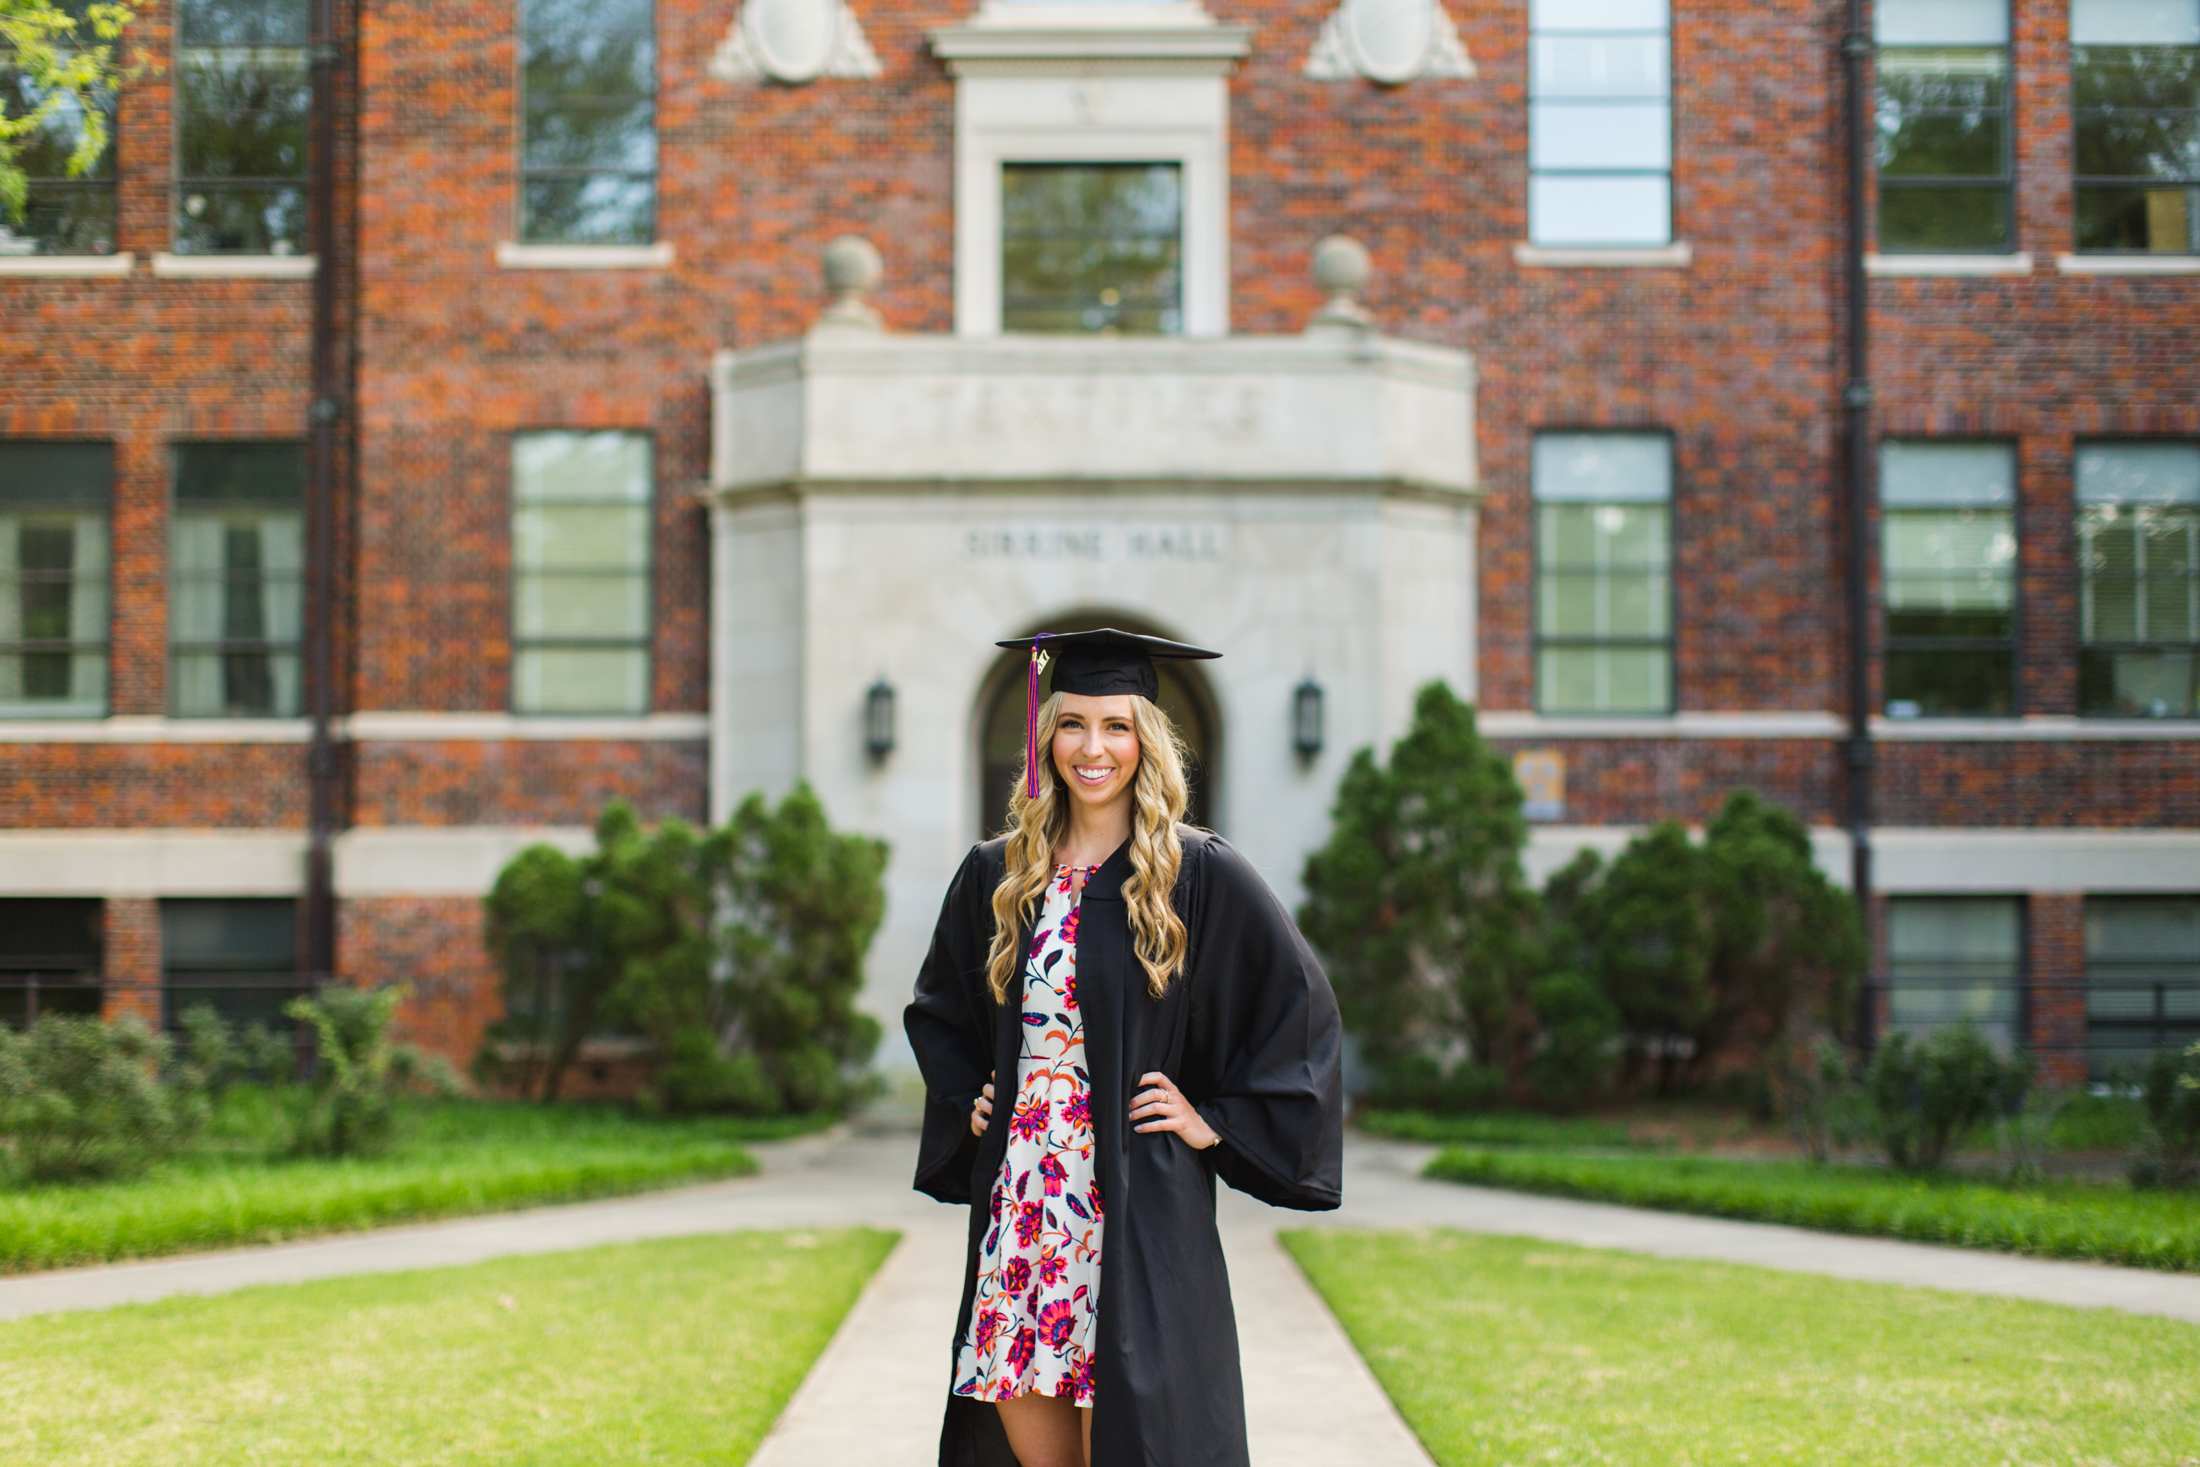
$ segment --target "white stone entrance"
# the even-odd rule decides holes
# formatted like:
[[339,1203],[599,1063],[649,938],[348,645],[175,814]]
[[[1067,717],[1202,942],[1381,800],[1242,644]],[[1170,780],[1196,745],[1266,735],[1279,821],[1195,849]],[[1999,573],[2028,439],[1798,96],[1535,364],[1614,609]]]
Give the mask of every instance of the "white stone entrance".
[[[1305,853],[1324,839],[1335,781],[1354,749],[1398,735],[1418,685],[1440,677],[1471,698],[1475,679],[1475,489],[1471,363],[1464,355],[1344,329],[1295,338],[1154,339],[908,338],[839,327],[714,362],[712,816],[721,820],[746,792],[810,781],[836,821],[891,842],[887,920],[874,950],[868,1006],[889,1024],[881,1064],[907,1063],[897,1020],[949,878],[979,829],[981,721],[998,678],[997,639],[1110,616],[1226,653],[1202,669],[1213,705],[1212,821],[1292,900]],[[1310,677],[1324,689],[1325,742],[1311,759],[1293,749],[1293,690]],[[895,746],[881,758],[866,750],[866,692],[881,680],[895,690]]]

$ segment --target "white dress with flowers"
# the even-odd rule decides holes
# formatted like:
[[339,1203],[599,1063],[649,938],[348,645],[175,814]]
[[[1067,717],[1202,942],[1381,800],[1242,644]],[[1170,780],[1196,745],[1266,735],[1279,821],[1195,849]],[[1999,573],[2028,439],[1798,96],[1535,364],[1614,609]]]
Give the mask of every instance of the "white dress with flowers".
[[1089,1074],[1076,992],[1076,931],[1083,878],[1099,868],[1058,867],[1046,896],[1024,972],[1021,1011],[1024,1026],[1012,1106],[995,1108],[995,1124],[1004,1119],[1010,1128],[1004,1160],[989,1203],[990,1223],[981,1248],[969,1333],[958,1352],[954,1393],[991,1402],[1032,1393],[1093,1404],[1092,1349],[1100,1281],[1102,1202],[1095,1172]]

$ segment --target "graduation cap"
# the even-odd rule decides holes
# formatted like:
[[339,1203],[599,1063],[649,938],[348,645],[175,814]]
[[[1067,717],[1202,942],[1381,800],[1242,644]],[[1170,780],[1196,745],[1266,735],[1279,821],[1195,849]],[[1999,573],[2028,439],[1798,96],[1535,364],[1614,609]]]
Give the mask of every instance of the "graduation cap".
[[1140,695],[1150,700],[1158,697],[1159,683],[1153,660],[1157,658],[1214,660],[1223,654],[1162,638],[1107,628],[1059,634],[1049,633],[997,642],[1001,648],[1028,649],[1026,798],[1038,797],[1037,711],[1040,700],[1039,677],[1051,660],[1052,664],[1051,691],[1089,696]]

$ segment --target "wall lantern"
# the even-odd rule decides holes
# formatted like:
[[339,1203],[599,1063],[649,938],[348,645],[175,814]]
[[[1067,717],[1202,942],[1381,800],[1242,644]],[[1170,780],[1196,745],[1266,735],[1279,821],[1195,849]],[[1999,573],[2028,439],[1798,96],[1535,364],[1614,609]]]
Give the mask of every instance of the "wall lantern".
[[874,760],[883,760],[895,748],[895,689],[881,677],[868,689],[865,702],[864,722],[866,750]]
[[1310,675],[1294,690],[1292,723],[1294,748],[1302,759],[1311,760],[1320,754],[1324,745],[1324,690]]

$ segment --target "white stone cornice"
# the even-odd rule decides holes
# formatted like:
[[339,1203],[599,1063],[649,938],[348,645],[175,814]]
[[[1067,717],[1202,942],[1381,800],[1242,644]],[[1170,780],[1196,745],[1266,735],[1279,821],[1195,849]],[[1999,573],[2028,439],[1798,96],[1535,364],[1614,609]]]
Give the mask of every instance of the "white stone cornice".
[[1222,73],[1250,52],[1251,27],[1219,24],[1198,3],[999,3],[995,0],[964,25],[937,30],[929,38],[934,53],[955,76],[1002,70],[1020,71],[1049,70],[1068,63],[1101,69],[1124,62],[1145,73],[1188,68]]
[[708,737],[708,715],[701,713],[661,713],[642,715],[575,716],[524,716],[507,713],[383,710],[354,712],[346,721],[348,735],[354,742],[586,742],[630,742],[701,741]]
[[1466,353],[1380,336],[1229,337],[1220,339],[906,336],[835,332],[716,357],[713,364],[714,427],[712,487],[722,493],[812,482],[1159,482],[1396,485],[1463,495],[1475,491],[1472,359]]

